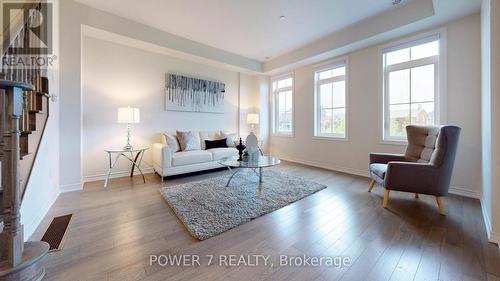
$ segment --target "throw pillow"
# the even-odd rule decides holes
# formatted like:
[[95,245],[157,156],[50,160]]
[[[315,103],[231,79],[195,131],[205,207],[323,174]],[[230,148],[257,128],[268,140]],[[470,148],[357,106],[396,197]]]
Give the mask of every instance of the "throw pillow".
[[225,137],[224,139],[214,140],[205,140],[205,145],[206,149],[219,148],[227,148],[227,140]]
[[227,146],[230,147],[234,147],[236,146],[237,138],[237,134],[233,133],[227,133],[223,132],[222,135],[224,137],[227,139]]
[[222,136],[219,131],[210,131],[206,132],[204,131],[200,131],[199,136],[200,134],[201,147],[202,151],[206,149],[205,144],[205,140],[217,140],[222,138]]
[[199,134],[196,134],[192,132],[187,132],[177,131],[177,138],[181,147],[182,151],[197,150],[201,150],[201,146]]
[[180,146],[176,135],[173,135],[165,133],[164,132],[164,136],[166,143],[169,147],[174,153],[179,151],[180,150]]

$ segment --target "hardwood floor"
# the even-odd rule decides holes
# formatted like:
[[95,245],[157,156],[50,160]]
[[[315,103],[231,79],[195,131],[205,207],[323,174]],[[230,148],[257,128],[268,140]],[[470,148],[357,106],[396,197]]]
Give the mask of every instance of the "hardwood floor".
[[[169,179],[162,183],[157,175],[149,174],[145,185],[139,177],[111,180],[108,191],[103,189],[102,181],[86,184],[84,192],[62,193],[32,239],[40,239],[53,216],[72,213],[74,217],[63,251],[49,253],[44,262],[47,270],[46,280],[298,280],[465,280],[500,281],[500,252],[497,246],[488,242],[478,200],[449,195],[446,201],[448,216],[440,216],[434,197],[422,195],[417,200],[413,194],[393,192],[387,209],[382,209],[383,189],[377,186],[368,194],[369,179],[286,162],[277,169],[328,185],[327,189],[203,242],[193,239],[162,198],[158,190],[160,186],[169,186],[221,175],[228,171],[218,171]],[[335,256],[348,257],[351,263],[349,267],[315,267],[279,266],[279,255],[304,256]],[[275,266],[207,266],[207,255],[269,255]],[[186,267],[149,265],[150,255],[200,255],[201,266],[197,267]]]

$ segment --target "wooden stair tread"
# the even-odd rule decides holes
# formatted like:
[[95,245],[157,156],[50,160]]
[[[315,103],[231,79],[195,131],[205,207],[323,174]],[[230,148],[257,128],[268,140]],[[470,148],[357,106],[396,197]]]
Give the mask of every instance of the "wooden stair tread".
[[32,90],[34,89],[33,85],[27,83],[14,81],[8,80],[0,79],[0,89],[4,89],[4,90],[15,87],[21,88],[24,90]]
[[37,241],[30,241],[24,243],[24,251],[22,254],[22,261],[19,265],[14,268],[8,266],[6,261],[0,261],[0,277],[4,277],[13,272],[19,271],[32,265],[43,258],[47,254],[49,249],[49,245],[45,242]]
[[21,153],[20,159],[23,160],[31,156],[33,154],[31,153]]
[[[3,210],[3,191],[4,190],[0,189],[0,223],[3,223],[3,212],[2,214]],[[3,225],[2,228],[3,230]]]
[[47,93],[41,92],[36,91],[38,92],[34,92],[36,93],[36,95],[42,96],[49,97],[51,96]]

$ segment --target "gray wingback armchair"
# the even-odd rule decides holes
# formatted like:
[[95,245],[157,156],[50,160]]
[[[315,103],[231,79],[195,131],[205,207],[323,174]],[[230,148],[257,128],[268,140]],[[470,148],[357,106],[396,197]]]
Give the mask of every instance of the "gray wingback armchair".
[[417,199],[419,194],[435,195],[441,216],[445,214],[444,197],[447,196],[455,158],[460,132],[461,128],[454,126],[416,126],[412,125],[406,127],[408,142],[405,154],[394,154],[370,153],[370,161],[369,168],[372,181],[368,189],[369,193],[377,182],[385,188],[383,207],[387,208],[389,197],[390,190],[415,193]]

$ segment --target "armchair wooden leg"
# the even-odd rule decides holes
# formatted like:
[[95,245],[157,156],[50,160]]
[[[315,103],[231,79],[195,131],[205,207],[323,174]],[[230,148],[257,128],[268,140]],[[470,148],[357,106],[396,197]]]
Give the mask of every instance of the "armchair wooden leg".
[[389,199],[389,192],[391,192],[387,189],[385,189],[383,203],[383,208],[387,208]]
[[439,209],[440,214],[444,216],[446,215],[446,211],[445,206],[444,197],[436,197],[436,201]]
[[372,180],[369,186],[368,192],[371,192],[373,188],[376,183],[376,181],[372,179]]
[[417,193],[415,193],[415,198],[418,199],[419,199],[419,194]]

